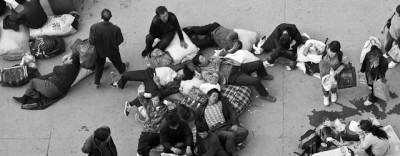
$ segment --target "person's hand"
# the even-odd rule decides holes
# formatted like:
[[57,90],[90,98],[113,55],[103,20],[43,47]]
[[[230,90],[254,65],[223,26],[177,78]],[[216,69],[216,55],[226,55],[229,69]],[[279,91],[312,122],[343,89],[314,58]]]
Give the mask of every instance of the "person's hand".
[[185,41],[181,41],[180,43],[181,47],[185,48],[185,50],[188,46],[188,45]]
[[161,83],[160,82],[160,78],[154,73],[153,76],[153,81],[157,84]]
[[171,151],[175,154],[180,154],[182,151],[180,149],[173,147],[172,146]]
[[237,125],[233,125],[233,127],[232,125],[230,129],[235,132],[236,131],[238,130],[238,126]]
[[192,156],[192,151],[189,146],[188,148],[187,146],[186,151],[186,155],[188,156]]

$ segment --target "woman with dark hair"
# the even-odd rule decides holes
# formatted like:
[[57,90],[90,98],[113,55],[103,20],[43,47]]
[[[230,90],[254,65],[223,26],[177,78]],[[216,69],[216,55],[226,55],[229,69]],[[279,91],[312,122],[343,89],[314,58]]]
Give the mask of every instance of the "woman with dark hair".
[[13,97],[16,101],[22,104],[30,104],[34,107],[36,107],[41,95],[42,96],[51,99],[59,97],[63,95],[68,92],[76,78],[80,70],[80,65],[79,56],[76,52],[63,58],[63,64],[54,67],[53,72],[46,75],[40,76],[42,77],[32,79],[29,84],[24,95],[21,97]]
[[[333,41],[329,43],[327,50],[323,55],[322,59],[319,64],[321,80],[324,76],[329,75],[331,70],[333,70],[333,74],[336,76],[337,75],[343,70],[344,66],[343,61],[342,63],[343,52],[341,51],[341,47],[340,42],[336,41]],[[337,86],[335,87],[331,87],[330,90],[325,90],[323,86],[322,89],[324,95],[324,99],[323,103],[325,106],[329,106],[331,99],[332,103],[337,101],[337,93],[336,95],[337,90]],[[330,95],[330,100],[329,98]]]
[[[389,151],[390,143],[388,139],[389,137],[386,132],[382,129],[382,126],[373,125],[371,120],[367,119],[362,119],[364,120],[361,120],[359,125],[360,129],[366,133],[365,136],[361,135],[360,137],[361,141],[359,148],[366,150],[366,152],[370,155],[378,156],[382,156],[386,154]],[[369,150],[370,147],[370,152]]]
[[388,69],[388,62],[383,56],[381,51],[376,45],[372,46],[370,52],[366,54],[365,58],[362,64],[362,66],[360,72],[365,73],[366,78],[368,86],[368,89],[372,90],[371,91],[369,95],[369,97],[364,103],[365,106],[369,106],[373,104],[378,100],[378,98],[374,96],[373,83],[375,81],[379,79],[380,79],[385,82],[386,81],[385,76],[385,74]]

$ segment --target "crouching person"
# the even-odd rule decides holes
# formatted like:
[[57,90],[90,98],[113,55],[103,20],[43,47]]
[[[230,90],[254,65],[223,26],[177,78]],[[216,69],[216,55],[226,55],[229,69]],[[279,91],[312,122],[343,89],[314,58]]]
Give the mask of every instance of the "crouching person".
[[232,155],[235,151],[235,149],[241,149],[245,147],[244,142],[248,135],[249,131],[240,125],[238,120],[238,116],[235,111],[231,106],[225,99],[221,99],[220,92],[216,89],[212,89],[207,93],[209,97],[208,98],[208,104],[203,106],[200,111],[199,116],[203,118],[202,120],[205,121],[210,128],[212,132],[214,132],[218,137],[220,141],[228,155]]
[[23,96],[21,97],[13,97],[13,99],[22,104],[26,108],[30,108],[37,107],[41,96],[43,96],[47,98],[52,99],[59,97],[67,93],[71,86],[75,80],[80,70],[79,54],[73,53],[67,57],[63,58],[63,64],[54,67],[53,72],[31,80]]
[[166,120],[166,124],[165,124],[161,127],[160,134],[160,141],[164,148],[164,153],[173,153],[179,155],[186,154],[187,156],[191,156],[192,154],[193,140],[193,135],[187,123],[181,120],[179,116],[176,113],[172,112],[167,115]]
[[195,140],[197,140],[195,153],[200,156],[228,156],[226,152],[224,150],[221,144],[217,135],[209,130],[207,123],[203,122],[199,122],[196,124],[197,136],[196,134],[197,139]]
[[111,133],[110,129],[108,126],[104,126],[95,130],[93,134],[89,136],[81,149],[83,153],[87,153],[90,156],[118,156],[117,152],[116,147],[110,135]]

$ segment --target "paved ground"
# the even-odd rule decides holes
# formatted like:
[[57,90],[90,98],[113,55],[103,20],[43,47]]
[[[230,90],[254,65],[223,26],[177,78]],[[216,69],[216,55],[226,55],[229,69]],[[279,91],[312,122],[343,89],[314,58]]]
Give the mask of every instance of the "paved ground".
[[[270,34],[277,24],[284,22],[296,23],[301,32],[307,32],[311,37],[323,41],[327,36],[331,40],[339,40],[342,44],[342,48],[357,70],[361,67],[358,61],[362,46],[369,36],[377,36],[384,39],[380,32],[387,18],[391,15],[398,4],[396,0],[375,1],[369,0],[333,0],[329,1],[307,0],[248,0],[244,1],[236,0],[221,0],[217,1],[205,0],[200,1],[192,0],[171,0],[167,1],[157,0],[148,1],[142,0],[83,0],[79,11],[82,15],[79,32],[66,38],[68,48],[76,38],[87,38],[90,25],[100,20],[100,11],[104,8],[109,8],[113,13],[112,22],[120,26],[123,32],[125,40],[121,47],[123,59],[132,63],[131,70],[142,69],[146,66],[140,56],[140,52],[144,47],[144,38],[147,33],[155,8],[159,5],[165,5],[168,9],[176,14],[182,26],[197,25],[203,25],[216,21],[227,27],[234,28],[240,28],[259,31],[260,35]],[[125,117],[122,112],[124,101],[132,99],[136,94],[137,83],[131,83],[123,90],[113,89],[105,85],[112,81],[109,75],[104,75],[102,80],[103,86],[95,91],[92,86],[93,75],[82,81],[78,85],[71,89],[67,97],[45,110],[39,111],[33,111],[21,110],[19,105],[12,100],[12,96],[18,96],[22,95],[26,87],[12,88],[0,87],[0,156],[58,156],[83,155],[80,150],[86,137],[92,133],[99,126],[107,125],[111,127],[115,143],[121,156],[135,155],[141,125],[134,121],[134,116]],[[398,94],[400,93],[398,78],[400,77],[399,67],[389,70],[387,74],[392,99],[387,103],[383,102],[367,109],[361,105],[367,96],[366,86],[361,84],[356,88],[340,90],[338,103],[327,107],[323,106],[319,79],[305,75],[300,70],[286,71],[283,65],[278,65],[266,69],[276,77],[273,81],[264,82],[270,93],[278,98],[277,103],[266,103],[254,97],[252,105],[244,114],[241,121],[251,132],[247,140],[247,147],[237,154],[247,156],[269,155],[274,156],[285,156],[292,155],[297,149],[298,139],[303,132],[321,123],[324,116],[331,118],[343,118],[347,121],[360,119],[366,117],[376,117],[384,124],[391,124],[399,135],[400,126],[398,122],[400,110]],[[39,61],[40,71],[44,73],[51,71],[52,67],[60,62],[61,56],[48,60]],[[0,60],[1,68],[17,63]]]

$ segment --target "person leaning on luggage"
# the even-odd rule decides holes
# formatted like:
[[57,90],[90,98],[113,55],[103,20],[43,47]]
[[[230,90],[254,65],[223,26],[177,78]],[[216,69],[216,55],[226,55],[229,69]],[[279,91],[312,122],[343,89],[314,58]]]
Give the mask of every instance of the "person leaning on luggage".
[[374,91],[373,82],[379,79],[382,79],[382,81],[386,81],[385,76],[385,74],[388,69],[388,63],[387,59],[384,58],[381,51],[377,46],[373,45],[371,48],[370,52],[367,53],[361,67],[360,72],[365,73],[366,78],[367,82],[368,88],[371,92],[368,98],[364,103],[365,106],[369,106],[377,102],[378,98],[374,96]]
[[176,32],[177,33],[180,41],[180,45],[185,48],[188,46],[183,37],[182,31],[177,18],[174,13],[170,12],[168,12],[167,8],[164,6],[158,6],[155,11],[156,15],[154,16],[150,27],[149,34],[147,35],[145,40],[146,46],[142,53],[142,57],[148,56],[153,49],[152,46],[155,38],[157,38],[161,40],[156,44],[154,48],[157,48],[164,51],[166,48],[170,43],[174,37]]
[[88,137],[83,146],[81,149],[83,153],[87,153],[90,156],[117,156],[117,150],[113,140],[111,136],[110,137],[111,132],[110,128],[107,126],[102,126],[94,131],[94,133]]
[[42,77],[32,79],[29,83],[24,95],[21,97],[13,97],[16,101],[24,105],[27,104],[26,107],[36,107],[40,99],[41,94],[47,98],[51,99],[59,97],[68,92],[76,78],[79,72],[81,67],[80,68],[79,56],[76,52],[63,58],[63,65],[58,65],[53,68],[53,72],[46,75],[40,76]]
[[19,31],[19,24],[22,24],[30,28],[35,29],[41,28],[46,22],[47,22],[48,18],[45,12],[40,3],[40,0],[3,0],[8,3],[11,9],[11,15],[5,18],[6,23],[3,24],[5,25],[4,29],[8,29],[6,28],[12,29],[16,31]]
[[120,55],[119,46],[124,40],[123,36],[119,27],[113,24],[109,21],[112,16],[110,9],[103,9],[101,13],[101,17],[102,21],[98,23],[92,25],[90,29],[89,43],[94,46],[98,55],[95,70],[94,87],[97,88],[99,87],[101,78],[103,73],[104,65],[107,57],[111,61],[114,66],[118,71],[121,74],[125,72],[129,66],[129,62],[123,63]]

